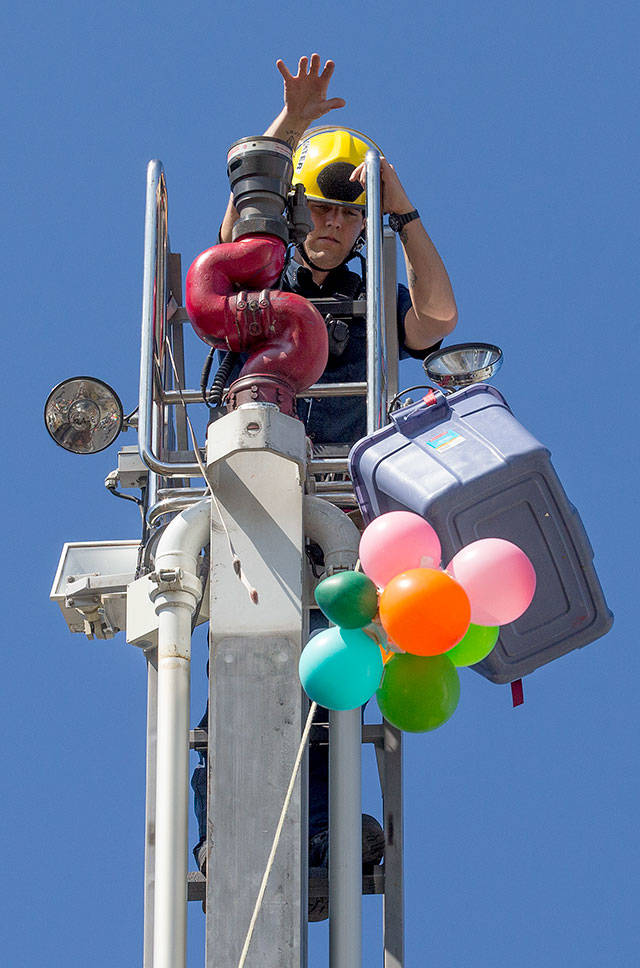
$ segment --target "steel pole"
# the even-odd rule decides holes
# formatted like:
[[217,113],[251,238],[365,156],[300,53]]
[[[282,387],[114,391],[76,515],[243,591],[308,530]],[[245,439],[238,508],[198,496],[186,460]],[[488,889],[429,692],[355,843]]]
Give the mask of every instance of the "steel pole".
[[156,825],[153,968],[186,968],[188,822],[191,620],[203,590],[197,574],[198,554],[208,544],[210,520],[210,501],[202,500],[172,520],[160,539],[156,550],[152,589],[150,593],[158,619],[157,676]]
[[[362,886],[361,782],[361,712],[359,708],[351,711],[331,712],[329,780],[330,811],[329,901],[330,923],[330,968],[358,968],[362,962],[361,932],[362,928],[361,898]],[[383,371],[384,348],[382,318],[382,251],[380,154],[372,148],[366,153],[367,269],[367,433],[371,433],[380,426],[383,412],[382,397],[384,392]]]
[[154,934],[154,968],[186,968],[186,884],[188,861],[188,824],[190,669],[190,658],[176,654],[176,643],[190,643],[192,612],[186,602],[179,607],[170,607],[159,612],[158,685],[158,736],[156,826],[157,835]]
[[361,938],[362,928],[361,898],[362,884],[361,770],[361,709],[347,711],[331,711],[330,716],[329,772],[329,815],[330,819],[329,862],[330,968],[359,968],[362,962]]
[[157,648],[152,648],[145,653],[147,664],[147,721],[146,766],[145,850],[144,897],[144,945],[143,968],[153,968],[154,903],[155,887],[156,800],[157,726],[157,671],[158,665]]
[[367,433],[371,434],[382,425],[385,408],[382,400],[386,391],[384,373],[386,351],[383,321],[382,275],[382,223],[380,169],[380,156],[377,150],[371,149],[366,153],[366,204],[367,222],[366,226],[367,260],[366,300],[367,305],[367,381],[369,388],[367,399]]

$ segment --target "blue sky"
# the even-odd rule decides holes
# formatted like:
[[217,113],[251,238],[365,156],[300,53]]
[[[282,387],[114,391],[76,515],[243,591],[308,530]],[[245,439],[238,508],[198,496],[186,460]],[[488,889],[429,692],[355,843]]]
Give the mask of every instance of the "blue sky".
[[[255,9],[199,3],[26,3],[4,23],[5,88],[9,110],[3,125],[6,374],[3,383],[9,458],[3,480],[7,568],[2,699],[3,953],[7,966],[141,965],[144,790],[145,671],[142,656],[120,636],[107,644],[71,635],[47,596],[63,541],[138,537],[136,508],[111,499],[101,483],[116,463],[116,448],[87,459],[68,455],[50,443],[41,418],[48,389],[67,376],[90,372],[114,384],[129,410],[137,400],[145,168],[149,158],[161,158],[168,176],[171,247],[183,254],[183,267],[215,240],[226,197],[225,150],[234,139],[262,131],[281,107],[281,81],[273,64],[280,55],[288,65],[316,50],[337,62],[331,92],[348,103],[334,118],[369,133],[393,162],[449,268],[460,311],[456,340],[489,340],[502,345],[506,362],[496,382],[521,422],[550,448],[560,478],[584,520],[615,624],[607,637],[542,669],[525,681],[525,706],[512,710],[509,691],[464,672],[460,707],[448,725],[433,734],[408,737],[406,745],[406,968],[433,963],[443,968],[582,967],[634,964],[640,940],[635,910],[640,883],[636,815],[640,787],[632,740],[640,727],[637,698],[637,443],[634,351],[637,347],[637,4],[468,2],[262,5]],[[379,964],[379,899],[365,899],[365,964]],[[205,692],[205,639],[194,644],[193,721],[198,720]],[[202,964],[203,918],[198,904],[190,907],[189,966]],[[326,965],[326,925],[312,928],[310,968]],[[365,806],[380,811],[368,759]],[[196,383],[204,347],[193,337],[191,385]],[[419,364],[408,363],[402,383],[419,383]]]

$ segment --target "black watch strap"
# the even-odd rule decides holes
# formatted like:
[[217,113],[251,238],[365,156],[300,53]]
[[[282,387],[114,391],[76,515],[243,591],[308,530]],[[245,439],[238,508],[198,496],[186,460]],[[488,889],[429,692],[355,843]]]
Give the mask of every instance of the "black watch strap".
[[413,220],[420,218],[419,212],[415,209],[409,213],[401,214],[391,213],[389,216],[389,225],[394,232],[399,232],[402,227]]

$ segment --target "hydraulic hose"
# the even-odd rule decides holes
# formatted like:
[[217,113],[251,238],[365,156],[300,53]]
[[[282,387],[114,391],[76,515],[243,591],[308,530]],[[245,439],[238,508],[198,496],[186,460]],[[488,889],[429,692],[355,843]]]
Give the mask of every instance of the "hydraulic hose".
[[218,407],[221,405],[224,389],[229,376],[238,360],[238,354],[229,350],[225,355],[217,371],[212,384],[211,389],[207,397],[207,402],[210,407]]

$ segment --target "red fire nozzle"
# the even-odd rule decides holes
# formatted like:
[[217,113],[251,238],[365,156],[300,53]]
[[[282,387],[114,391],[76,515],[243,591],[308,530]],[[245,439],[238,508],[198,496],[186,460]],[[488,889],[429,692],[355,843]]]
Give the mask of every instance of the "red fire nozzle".
[[212,247],[198,256],[189,269],[186,280],[186,306],[189,317],[198,335],[210,345],[249,354],[239,376],[230,389],[229,402],[233,408],[244,402],[259,400],[276,403],[282,411],[295,416],[295,395],[315,383],[324,370],[328,359],[328,338],[323,318],[313,305],[298,294],[271,290],[283,269],[285,248],[283,241],[271,236],[252,236]]

